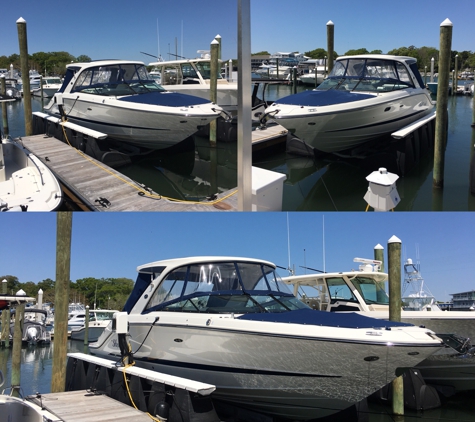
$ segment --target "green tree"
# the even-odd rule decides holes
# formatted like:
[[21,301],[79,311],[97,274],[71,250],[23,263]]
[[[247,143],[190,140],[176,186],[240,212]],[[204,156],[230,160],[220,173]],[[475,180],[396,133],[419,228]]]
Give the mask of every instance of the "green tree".
[[91,60],[91,58],[89,56],[85,55],[81,55],[76,58],[77,63],[78,62],[90,62]]
[[260,51],[262,52],[252,53],[251,56],[260,55],[269,55],[271,54],[267,51]]
[[[5,278],[7,281],[7,294],[16,294],[17,291],[21,289],[21,284],[16,276],[8,275],[4,275],[6,276],[0,276],[0,280],[2,283]],[[3,285],[2,288],[3,290]]]
[[[317,48],[317,49],[312,50],[304,53],[304,55],[309,57],[312,59],[323,59],[327,56],[327,52],[325,49],[321,48]],[[337,57],[336,54],[335,57]]]
[[365,48],[362,48],[358,49],[351,49],[347,51],[344,55],[354,55],[369,54],[368,50]]

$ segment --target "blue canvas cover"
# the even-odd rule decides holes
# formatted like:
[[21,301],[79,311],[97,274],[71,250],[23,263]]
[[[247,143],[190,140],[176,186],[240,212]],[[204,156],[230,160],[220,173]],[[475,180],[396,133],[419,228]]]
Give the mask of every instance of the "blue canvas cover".
[[374,98],[374,95],[368,94],[350,92],[331,89],[332,90],[316,90],[306,91],[285,97],[282,98],[276,101],[277,104],[284,104],[300,106],[325,106],[346,103],[358,101],[371,98]]
[[350,328],[366,328],[389,329],[392,327],[411,326],[412,324],[383,320],[368,317],[355,313],[338,313],[314,310],[310,309],[301,309],[288,312],[276,313],[262,313],[244,314],[236,318],[246,320],[298,324]]
[[202,98],[190,95],[171,92],[150,92],[145,94],[126,96],[117,99],[121,101],[153,105],[172,107],[187,107],[210,103],[210,101]]

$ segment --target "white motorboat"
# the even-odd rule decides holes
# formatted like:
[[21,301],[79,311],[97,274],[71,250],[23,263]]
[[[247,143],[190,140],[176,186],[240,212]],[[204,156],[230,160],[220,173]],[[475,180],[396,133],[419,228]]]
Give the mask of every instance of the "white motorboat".
[[385,136],[427,115],[435,110],[435,106],[417,68],[416,59],[409,57],[382,55],[339,56],[330,74],[316,89],[302,92],[279,99],[266,109],[266,116],[271,117],[299,138],[319,151],[328,152],[338,152],[349,149],[373,139]]
[[[96,342],[89,345],[91,354],[114,360],[132,358],[137,366],[216,385],[212,397],[269,414],[296,420],[304,420],[331,415],[360,401],[391,381],[399,367],[412,367],[441,348],[441,341],[429,330],[407,324],[378,320],[355,314],[349,315],[314,311],[297,299],[279,277],[273,263],[257,259],[230,257],[193,257],[158,261],[138,267],[138,279],[122,313],[116,314],[117,325],[110,324]],[[114,327],[121,328],[118,334]]]
[[[469,340],[475,338],[475,314],[470,311],[443,311],[439,309],[426,286],[424,291],[418,287],[417,293],[410,293],[403,300],[403,307],[401,311],[401,321],[429,328],[443,338],[447,346],[417,365],[426,383],[441,387],[451,387],[457,391],[475,390],[475,351]],[[365,263],[360,269],[344,272],[283,276],[283,282],[293,287],[294,294],[302,301],[314,309],[330,312],[356,312],[360,314],[386,320],[389,320],[389,298],[385,288],[385,282],[388,278],[388,274],[375,270],[371,263],[378,265],[377,261],[372,260],[354,259]],[[414,267],[411,261],[405,263],[406,273],[405,284],[410,278],[414,279]],[[421,286],[419,277],[415,283]]]
[[62,85],[62,81],[60,77],[42,77],[42,87],[43,88],[39,87],[32,91],[33,96],[39,96],[43,95],[44,98],[49,98],[53,97],[56,92],[58,92]]
[[7,96],[11,97],[16,100],[21,99],[21,94],[19,86],[17,80],[14,78],[5,78],[6,94]]
[[[148,64],[153,67],[153,75],[159,75],[160,80],[158,83],[167,90],[199,97],[210,101],[210,95],[211,59],[208,55],[203,55],[200,58],[153,62]],[[238,88],[237,83],[229,81],[223,78],[220,72],[218,72],[217,79],[217,104],[229,113],[236,115],[238,107]]]
[[[0,409],[2,410],[0,413],[0,422],[9,422],[13,421],[18,422],[42,422],[46,421],[53,422],[61,422],[60,418],[46,410],[42,407],[32,402],[29,397],[23,398],[17,397],[12,395],[0,394]],[[0,387],[2,387],[4,383],[4,376],[2,371],[0,369]]]
[[326,68],[325,66],[315,66],[315,68],[311,69],[308,73],[304,73],[299,76],[301,83],[308,85],[316,86],[321,84],[325,78]]
[[[97,309],[95,310],[91,310],[89,314],[88,333],[88,338],[89,342],[95,342],[109,324],[112,319],[114,314],[118,312],[117,310],[107,310]],[[71,327],[71,339],[75,340],[84,341],[86,329],[85,324],[85,314],[78,314],[69,320],[68,321],[68,327]]]
[[75,124],[107,134],[110,138],[148,149],[161,149],[170,147],[184,140],[218,117],[223,110],[217,105],[199,97],[166,91],[150,77],[143,63],[138,61],[105,60],[86,63],[73,63],[68,65],[63,85],[45,108],[46,112],[65,119]]
[[[22,344],[43,346],[51,343],[51,335],[46,326],[46,321],[47,313],[45,310],[26,307],[24,314],[22,337]],[[13,341],[13,336],[15,323],[10,324],[10,337]],[[15,315],[15,309],[11,310],[11,316]]]
[[0,143],[0,211],[52,211],[57,209],[60,205],[62,201],[61,189],[58,181],[51,171],[40,160],[21,145],[21,139],[15,140],[11,138],[3,138]]

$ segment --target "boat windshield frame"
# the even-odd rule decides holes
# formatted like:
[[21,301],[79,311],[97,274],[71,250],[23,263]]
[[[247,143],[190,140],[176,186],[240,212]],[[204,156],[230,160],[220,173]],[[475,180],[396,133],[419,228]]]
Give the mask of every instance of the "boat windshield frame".
[[414,82],[406,65],[399,61],[395,60],[379,58],[348,58],[337,60],[330,74],[316,89],[317,91],[326,90],[336,90],[356,92],[365,92],[380,93],[389,92],[411,88],[415,88]]
[[389,305],[389,297],[386,291],[384,282],[378,282],[373,278],[360,275],[356,275],[355,277],[350,278],[351,283],[352,283],[367,305]]
[[176,267],[166,274],[160,276],[161,280],[159,284],[151,295],[142,313],[158,311],[225,313],[281,312],[306,307],[291,292],[288,286],[282,281],[275,268],[263,263],[236,261],[209,262],[195,263]]
[[115,64],[100,65],[86,68],[82,70],[75,80],[70,93],[84,93],[108,97],[113,96],[117,97],[124,96],[142,94],[153,92],[165,92],[165,89],[154,80],[149,74],[144,64],[135,63],[113,63]]

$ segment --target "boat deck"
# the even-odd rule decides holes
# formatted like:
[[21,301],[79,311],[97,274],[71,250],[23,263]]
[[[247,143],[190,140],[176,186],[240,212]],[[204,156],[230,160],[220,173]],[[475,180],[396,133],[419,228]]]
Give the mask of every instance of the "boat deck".
[[38,157],[44,164],[48,166],[60,182],[63,192],[81,209],[85,211],[224,211],[235,211],[237,207],[237,195],[233,194],[235,190],[222,193],[218,196],[218,200],[210,203],[193,203],[179,202],[163,198],[158,194],[152,191],[144,193],[144,189],[136,182],[113,169],[55,138],[42,135],[21,137],[21,142],[27,149]]

